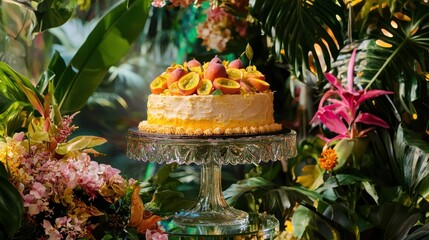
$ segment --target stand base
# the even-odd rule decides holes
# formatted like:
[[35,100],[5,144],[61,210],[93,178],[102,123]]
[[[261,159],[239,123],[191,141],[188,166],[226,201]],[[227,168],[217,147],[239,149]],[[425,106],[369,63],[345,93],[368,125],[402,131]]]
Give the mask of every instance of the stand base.
[[227,226],[238,227],[248,224],[248,213],[228,206],[217,211],[192,211],[192,210],[175,214],[173,218],[174,222],[179,226]]
[[188,239],[201,239],[203,236],[205,240],[218,239],[226,240],[231,239],[236,239],[239,235],[243,239],[265,239],[274,240],[279,231],[279,221],[274,217],[269,215],[250,213],[247,223],[240,225],[232,225],[206,226],[196,225],[190,226],[178,225],[173,217],[159,222],[159,223],[163,228],[165,232],[169,235],[169,240]]

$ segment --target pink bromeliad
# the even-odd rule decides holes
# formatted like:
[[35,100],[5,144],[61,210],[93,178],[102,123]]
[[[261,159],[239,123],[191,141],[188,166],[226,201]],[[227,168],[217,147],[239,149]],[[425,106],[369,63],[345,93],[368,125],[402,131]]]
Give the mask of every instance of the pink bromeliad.
[[389,128],[389,125],[382,119],[370,113],[366,113],[359,111],[360,104],[369,99],[388,94],[392,94],[393,92],[381,90],[361,90],[355,91],[353,87],[354,83],[354,63],[356,56],[356,48],[352,54],[348,67],[347,78],[347,88],[343,88],[340,80],[330,73],[326,73],[325,76],[334,88],[332,88],[323,95],[320,101],[318,109],[310,123],[318,124],[322,123],[331,131],[339,135],[331,139],[323,138],[328,143],[333,140],[345,138],[357,138],[365,136],[367,132],[371,131],[375,127],[369,127],[359,131],[356,126],[357,123],[361,123],[385,128]]

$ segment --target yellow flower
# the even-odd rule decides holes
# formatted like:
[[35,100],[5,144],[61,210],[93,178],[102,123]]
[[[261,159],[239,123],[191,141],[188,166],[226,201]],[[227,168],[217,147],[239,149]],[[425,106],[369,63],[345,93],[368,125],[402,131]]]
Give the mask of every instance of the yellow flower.
[[25,149],[22,145],[22,142],[14,140],[13,138],[7,137],[5,142],[0,142],[0,162],[2,162],[10,175],[10,180],[14,185],[18,185],[20,183],[25,183],[31,180],[30,176],[21,168],[21,164],[22,156],[26,153]]
[[338,162],[338,158],[336,153],[334,149],[330,148],[326,148],[328,149],[323,150],[320,157],[319,158],[319,163],[320,167],[328,171],[330,171],[334,169]]
[[285,225],[285,230],[281,232],[280,233],[275,239],[276,240],[299,240],[294,235],[292,223],[290,220],[286,220]]

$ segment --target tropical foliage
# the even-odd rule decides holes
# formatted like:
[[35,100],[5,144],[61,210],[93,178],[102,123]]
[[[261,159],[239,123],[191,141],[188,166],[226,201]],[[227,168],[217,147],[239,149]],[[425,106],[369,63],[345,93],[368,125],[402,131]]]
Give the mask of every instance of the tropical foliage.
[[[333,99],[330,105],[319,105],[317,115],[327,117],[321,121],[327,125],[311,128],[307,137],[301,141],[298,156],[288,162],[292,182],[287,182],[291,188],[311,190],[314,194],[307,194],[310,199],[290,198],[277,206],[286,213],[290,212],[284,206],[297,206],[291,220],[294,233],[297,238],[348,239],[383,237],[387,239],[417,239],[427,237],[426,219],[427,187],[423,187],[428,178],[424,170],[429,157],[428,130],[428,92],[427,69],[428,48],[427,44],[428,4],[422,1],[353,1],[346,4],[330,1],[296,2],[284,0],[271,1],[255,1],[252,15],[259,20],[264,31],[275,42],[272,46],[278,60],[288,65],[291,73],[290,84],[300,88],[301,93],[323,103],[331,90],[326,88],[327,79],[331,86],[339,87],[330,74],[334,74],[347,86],[347,66],[353,49],[357,48],[355,88],[367,91],[392,91],[394,95],[381,96],[361,103],[360,111],[352,116],[357,118],[343,130],[352,130],[352,125],[358,122],[359,115],[364,111],[380,118],[389,125],[389,129],[376,128],[363,139],[358,151],[353,152],[357,143],[342,136],[340,141],[334,141],[329,144],[335,151],[328,153],[324,151],[327,144],[312,136],[319,134],[328,139],[338,137],[340,126],[347,123],[347,119],[336,119],[345,115],[334,111],[337,115],[328,114],[330,110],[341,106],[348,99],[342,97],[342,102]],[[278,199],[279,188],[284,199],[291,195],[282,185],[259,199]],[[301,101],[301,107],[310,115],[299,119],[310,119],[315,111],[310,101]],[[344,163],[327,171],[322,167],[328,158]],[[246,193],[251,194],[257,189],[257,184],[253,184],[253,188]],[[367,127],[371,121],[364,122],[359,127]],[[263,204],[276,204],[271,200]],[[279,7],[287,5],[294,7],[286,8]],[[336,125],[332,122],[337,120],[341,120]],[[286,220],[291,214],[284,214]],[[394,227],[401,222],[401,228]]]

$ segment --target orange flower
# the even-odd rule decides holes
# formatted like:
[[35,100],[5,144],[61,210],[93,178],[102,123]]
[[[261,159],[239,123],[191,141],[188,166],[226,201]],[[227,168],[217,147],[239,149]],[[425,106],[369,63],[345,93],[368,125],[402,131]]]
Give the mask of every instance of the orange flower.
[[162,219],[160,216],[152,214],[152,212],[145,209],[141,198],[139,194],[140,190],[140,185],[137,185],[133,191],[131,198],[131,210],[130,217],[128,225],[136,228],[137,232],[144,234],[146,233],[146,230],[150,229],[150,230],[158,228],[157,222]]
[[330,148],[326,148],[328,149],[323,150],[320,157],[319,158],[319,163],[320,167],[328,171],[330,171],[333,169],[334,169],[338,162],[338,158],[336,153],[334,149]]

